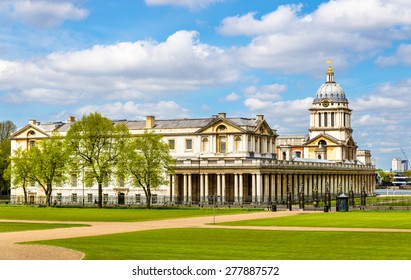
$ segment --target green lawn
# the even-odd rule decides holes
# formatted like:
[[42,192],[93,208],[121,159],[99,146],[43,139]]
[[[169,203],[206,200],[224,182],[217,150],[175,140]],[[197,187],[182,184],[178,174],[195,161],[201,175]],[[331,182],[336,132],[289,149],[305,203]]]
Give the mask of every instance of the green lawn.
[[404,233],[372,233],[350,232],[309,232],[287,231],[242,230],[234,229],[165,229],[121,234],[39,242],[34,243],[64,247],[85,252],[86,259],[93,260],[196,260],[214,260],[233,259],[246,260],[250,259],[267,260],[273,259],[284,260],[383,260],[411,259],[411,246],[404,246],[409,243],[410,234]]
[[219,224],[234,226],[292,226],[315,227],[336,227],[359,228],[388,228],[411,229],[411,211],[403,212],[392,211],[388,212],[383,211],[379,212],[362,211],[358,212],[335,212],[327,213],[303,214],[295,216],[285,217],[271,218],[224,223]]
[[31,223],[27,223],[5,222],[0,222],[0,232],[15,232],[19,231],[40,230],[48,229],[61,228],[66,228],[73,227],[86,226],[88,225],[68,224],[59,224],[53,223],[53,224]]
[[[154,220],[203,216],[213,215],[213,209],[209,208],[180,208],[164,209],[160,208],[156,209],[122,208],[104,208],[100,209],[94,208],[67,208],[45,207],[19,206],[0,206],[0,219],[31,220],[67,221],[83,221],[122,222],[130,222]],[[216,215],[222,215],[244,213],[251,211],[262,211],[257,209],[216,209]]]

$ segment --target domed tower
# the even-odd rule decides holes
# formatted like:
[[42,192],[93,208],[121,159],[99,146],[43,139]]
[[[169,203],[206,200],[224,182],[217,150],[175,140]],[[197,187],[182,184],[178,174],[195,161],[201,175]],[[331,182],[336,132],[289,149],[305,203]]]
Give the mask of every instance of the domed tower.
[[356,160],[356,151],[357,147],[352,137],[351,118],[351,114],[352,110],[348,108],[349,103],[343,89],[334,79],[334,73],[331,65],[331,61],[326,61],[329,66],[326,75],[326,82],[321,85],[318,89],[311,109],[309,109],[310,113],[310,117],[309,140],[306,142],[305,153],[310,158],[331,160],[332,161],[347,161]]

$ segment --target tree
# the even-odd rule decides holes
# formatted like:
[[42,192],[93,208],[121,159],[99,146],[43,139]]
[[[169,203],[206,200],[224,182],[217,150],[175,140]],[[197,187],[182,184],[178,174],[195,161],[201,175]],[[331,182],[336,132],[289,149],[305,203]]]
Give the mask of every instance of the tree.
[[73,159],[78,166],[87,172],[89,178],[94,179],[98,185],[98,207],[102,208],[102,188],[103,184],[112,174],[119,157],[123,150],[124,145],[130,134],[126,125],[122,123],[118,123],[114,125],[112,121],[98,113],[93,113],[88,115],[83,116],[82,119],[72,125],[67,134],[66,139],[68,145],[73,153]]
[[10,176],[8,176],[5,173],[9,166],[9,159],[11,151],[11,144],[10,137],[12,133],[16,130],[16,127],[12,121],[4,121],[0,123],[0,191],[8,191],[10,188]]
[[[13,156],[10,157],[11,163],[4,175],[9,181],[11,179],[14,186],[23,188],[24,198],[24,203],[28,205],[27,187],[30,182],[35,180],[31,177],[33,166],[32,168],[31,161],[32,161],[30,157],[29,150],[24,150],[20,148],[15,151]],[[13,174],[13,176],[10,175]]]
[[123,174],[131,176],[135,181],[137,186],[143,188],[146,198],[146,202],[147,208],[151,208],[152,190],[168,183],[168,178],[167,174],[173,173],[174,160],[169,153],[169,145],[161,141],[162,136],[145,131],[144,134],[131,139],[127,143],[125,151],[122,158],[119,162],[118,170]]
[[66,146],[62,137],[55,135],[47,139],[37,142],[37,144],[29,150],[30,168],[30,177],[34,179],[39,184],[46,194],[46,202],[47,206],[51,206],[51,198],[53,186],[60,184],[64,181],[66,172],[65,168],[69,158],[69,151]]

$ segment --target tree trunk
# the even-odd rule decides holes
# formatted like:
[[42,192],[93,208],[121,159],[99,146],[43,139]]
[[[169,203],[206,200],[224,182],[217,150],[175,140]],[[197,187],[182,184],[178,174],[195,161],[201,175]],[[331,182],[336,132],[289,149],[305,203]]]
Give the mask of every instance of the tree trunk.
[[25,186],[25,182],[23,186],[24,200],[24,204],[27,205],[28,205],[28,199],[26,187]]
[[146,200],[147,198],[146,204],[148,209],[151,209],[151,197],[152,197],[150,188],[148,187],[147,186],[146,195]]
[[52,186],[51,184],[47,184],[47,187],[45,192],[46,194],[46,203],[49,208],[51,205],[51,198],[52,190]]
[[98,208],[102,208],[103,203],[102,199],[103,201],[102,188],[102,182],[98,182]]

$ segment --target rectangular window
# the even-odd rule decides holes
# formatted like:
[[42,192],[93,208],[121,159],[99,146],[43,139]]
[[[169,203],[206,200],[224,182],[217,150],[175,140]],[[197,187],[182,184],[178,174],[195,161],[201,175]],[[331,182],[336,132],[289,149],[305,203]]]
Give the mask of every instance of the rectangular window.
[[334,127],[335,125],[335,116],[333,111],[331,114],[331,127]]
[[157,198],[158,200],[157,194],[153,194],[152,197],[152,204],[157,204]]
[[76,188],[77,186],[77,174],[71,174],[71,186],[72,188]]
[[91,193],[87,194],[87,199],[88,203],[92,203],[93,201],[93,194],[89,194]]
[[324,126],[327,127],[328,127],[328,114],[326,111],[324,114]]
[[318,116],[319,119],[317,120],[319,120],[318,125],[320,128],[322,126],[322,122],[321,113],[319,113]]
[[185,149],[188,150],[192,150],[192,139],[186,139],[186,144]]
[[103,203],[106,204],[108,203],[108,194],[103,194]]
[[61,203],[62,199],[62,193],[57,193],[57,202],[60,203]]
[[219,139],[219,152],[222,153],[226,153],[227,151],[227,137],[225,136],[220,136]]
[[136,194],[135,199],[136,197],[136,203],[139,204],[141,203],[141,194]]
[[169,141],[168,139],[168,142],[170,150],[175,150],[175,140],[174,139],[170,139]]
[[72,203],[77,203],[77,193],[73,193],[72,196]]

